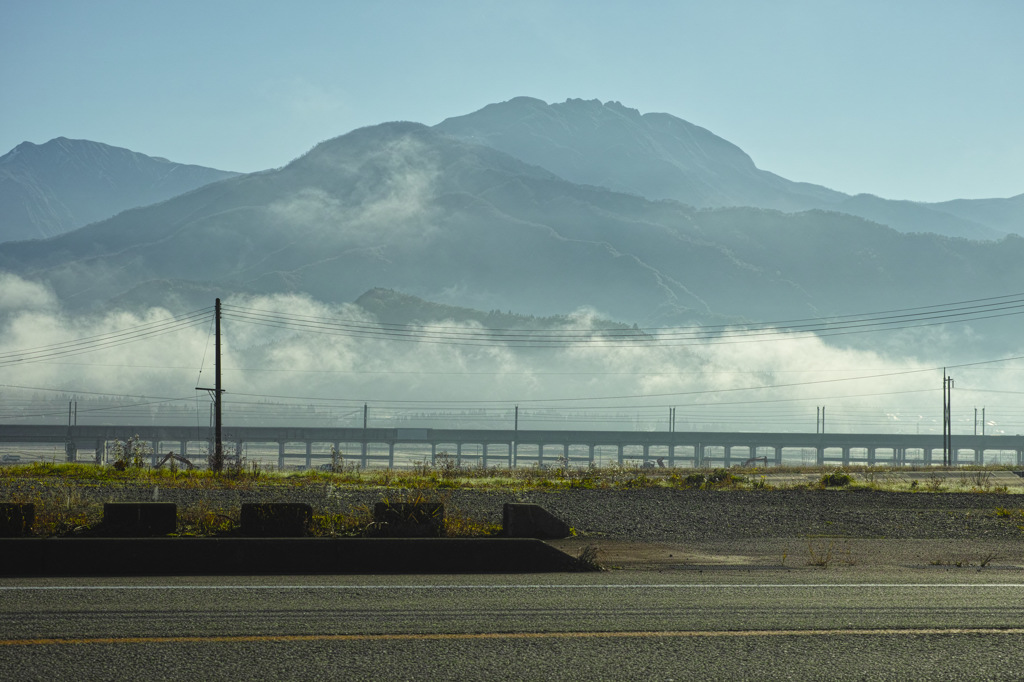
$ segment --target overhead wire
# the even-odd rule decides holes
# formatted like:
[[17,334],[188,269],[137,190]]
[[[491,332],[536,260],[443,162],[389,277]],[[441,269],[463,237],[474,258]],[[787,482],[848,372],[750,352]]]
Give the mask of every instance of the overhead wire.
[[202,309],[189,313],[120,330],[32,348],[0,352],[0,366],[32,363],[88,353],[132,343],[142,340],[175,332],[206,323],[210,309]]
[[477,329],[439,325],[411,325],[311,316],[226,305],[221,309],[224,317],[248,324],[362,338],[381,339],[426,343],[479,346],[500,343],[512,346],[541,348],[572,345],[584,342],[621,345],[687,345],[774,339],[781,334],[798,338],[884,331],[995,318],[1024,313],[1024,295],[1016,294],[947,304],[872,313],[769,323],[642,329],[625,328],[549,329]]

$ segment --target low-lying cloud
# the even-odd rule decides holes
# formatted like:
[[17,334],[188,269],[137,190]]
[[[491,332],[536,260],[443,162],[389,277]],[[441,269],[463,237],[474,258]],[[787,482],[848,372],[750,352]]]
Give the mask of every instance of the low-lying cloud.
[[[520,428],[667,429],[669,408],[675,408],[677,430],[814,431],[818,407],[827,407],[829,431],[933,432],[941,429],[941,371],[909,355],[893,356],[873,351],[835,348],[821,338],[778,335],[757,342],[666,345],[583,340],[551,348],[523,348],[503,341],[474,346],[434,342],[423,334],[442,328],[450,335],[485,331],[478,324],[447,320],[432,320],[428,328],[409,329],[409,340],[352,335],[328,324],[338,320],[372,329],[378,321],[356,305],[330,305],[299,295],[227,299],[225,303],[223,366],[227,423],[282,423],[309,418],[319,425],[362,426],[362,404],[369,404],[371,423],[381,426],[508,428],[515,405],[520,406]],[[79,400],[79,423],[140,421],[172,406],[206,424],[210,397],[195,389],[213,386],[213,314],[173,331],[143,338],[131,331],[174,320],[172,313],[156,307],[141,313],[114,311],[96,315],[64,315],[47,289],[5,274],[0,318],[1,412],[9,422],[56,401]],[[1009,364],[951,370],[956,377],[955,420],[960,432],[970,432],[973,406],[988,406],[989,432],[1018,432],[1024,415],[1015,386],[1020,373]],[[267,326],[242,319],[249,309],[297,321],[301,326]],[[595,316],[582,310],[552,334],[595,329]],[[72,340],[82,340],[84,353],[62,356],[53,350]],[[89,410],[122,398],[122,404],[151,406]],[[103,346],[98,340],[121,331],[117,345]],[[35,348],[35,356],[14,355]]]

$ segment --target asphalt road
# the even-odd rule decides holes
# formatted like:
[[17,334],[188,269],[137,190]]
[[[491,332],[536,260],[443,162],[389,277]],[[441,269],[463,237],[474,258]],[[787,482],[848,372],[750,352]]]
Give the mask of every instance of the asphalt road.
[[924,571],[732,570],[500,576],[299,576],[228,578],[8,579],[0,581],[0,680],[169,679],[374,679],[673,680],[696,679],[1020,679],[1024,665],[1024,578],[1019,571],[963,570]]

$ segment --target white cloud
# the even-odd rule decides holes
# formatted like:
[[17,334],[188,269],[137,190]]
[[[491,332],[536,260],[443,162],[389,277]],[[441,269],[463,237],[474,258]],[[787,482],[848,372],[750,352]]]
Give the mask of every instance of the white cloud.
[[45,285],[23,279],[11,273],[0,272],[0,314],[8,311],[23,310],[51,310],[59,307],[55,294]]

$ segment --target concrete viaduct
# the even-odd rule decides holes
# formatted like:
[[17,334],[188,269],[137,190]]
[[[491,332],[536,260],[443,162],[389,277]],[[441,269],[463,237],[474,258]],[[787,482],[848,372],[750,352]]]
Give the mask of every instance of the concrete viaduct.
[[[756,460],[767,465],[930,465],[943,463],[942,436],[933,434],[818,434],[802,433],[508,430],[409,428],[251,427],[225,427],[223,435],[225,454],[242,453],[245,445],[255,444],[272,449],[276,443],[278,466],[310,467],[330,461],[331,448],[342,454],[346,464],[395,467],[396,450],[404,463],[429,460],[435,464],[442,452],[460,464],[509,467],[556,464],[563,460],[576,465],[592,464],[600,451],[602,460],[630,464],[696,467],[730,466]],[[52,444],[63,449],[67,461],[105,461],[110,444],[136,435],[151,446],[156,456],[172,451],[195,459],[200,448],[204,456],[213,440],[213,428],[190,426],[104,426],[0,425],[0,444]],[[989,435],[953,435],[953,465],[1000,462],[1024,467],[1024,436]]]

